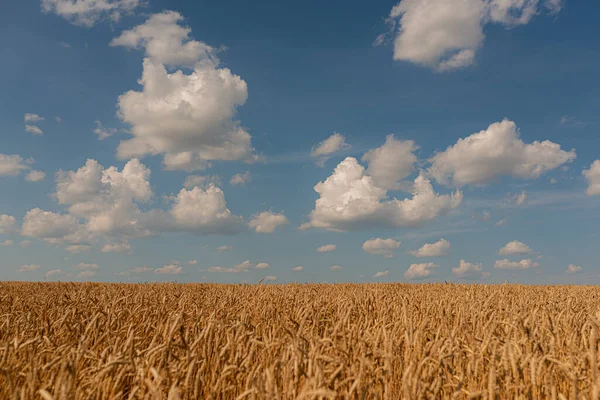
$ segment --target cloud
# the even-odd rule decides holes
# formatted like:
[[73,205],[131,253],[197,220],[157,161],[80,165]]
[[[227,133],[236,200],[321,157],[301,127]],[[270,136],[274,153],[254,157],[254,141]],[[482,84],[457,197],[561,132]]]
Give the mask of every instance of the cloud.
[[131,269],[117,273],[115,274],[119,276],[124,276],[135,275],[139,274],[153,271],[154,269],[150,267],[138,267]]
[[130,251],[131,249],[131,245],[127,242],[123,242],[119,243],[107,243],[102,247],[101,252],[106,253],[125,253]]
[[317,248],[317,252],[321,253],[328,252],[336,251],[337,247],[335,244],[326,244],[328,245],[323,245]]
[[513,255],[528,254],[534,251],[525,244],[519,241],[511,241],[498,251],[498,255]]
[[39,182],[45,179],[46,175],[43,171],[31,170],[25,177],[26,180],[30,182]]
[[571,264],[569,266],[568,264],[567,270],[566,272],[570,274],[574,274],[579,272],[582,271],[582,267],[577,265]]
[[339,151],[346,150],[352,147],[346,143],[345,138],[342,134],[335,132],[331,136],[326,139],[318,144],[319,145],[314,146],[311,152],[311,157],[315,158],[319,158],[318,165],[322,167],[327,160],[329,156]]
[[26,272],[30,272],[35,271],[40,269],[40,265],[34,264],[30,264],[26,265],[23,265],[19,267],[18,272],[22,272],[20,273]]
[[501,219],[495,224],[497,227],[501,226],[505,224],[507,220],[508,219],[505,218]]
[[522,191],[521,194],[515,195],[514,199],[516,204],[519,205],[523,205],[525,202],[527,198],[527,196],[526,191]]
[[23,236],[43,239],[48,242],[55,244],[61,243],[66,241],[71,244],[85,244],[87,237],[87,233],[76,217],[72,215],[56,213],[42,210],[39,208],[35,208],[26,212],[21,229],[21,235]]
[[230,180],[230,184],[233,185],[243,185],[248,183],[252,181],[252,177],[249,171],[247,171],[242,174],[239,173],[234,175]]
[[170,264],[171,265],[166,265],[160,268],[155,269],[154,271],[156,274],[171,275],[178,275],[183,273],[183,271],[182,267],[178,265]]
[[62,17],[73,24],[86,27],[90,27],[100,20],[104,19],[108,19],[114,22],[118,21],[122,14],[130,14],[138,7],[144,4],[144,0],[46,0],[41,0],[41,8],[43,12],[50,13],[50,12]]
[[482,263],[471,263],[461,259],[458,267],[452,269],[453,275],[460,277],[466,277],[474,275],[481,273],[482,269]]
[[[257,159],[251,144],[251,136],[235,118],[237,107],[244,104],[248,95],[246,82],[226,68],[220,67],[215,49],[203,43],[189,38],[190,28],[179,25],[183,17],[172,10],[150,16],[145,23],[123,33],[111,42],[111,46],[124,46],[130,48],[145,48],[146,54],[143,64],[143,74],[139,82],[144,88],[139,92],[132,90],[120,95],[118,103],[118,117],[131,126],[130,134],[134,137],[120,142],[116,155],[121,159],[163,154],[163,162],[166,169],[192,171],[206,169],[210,160],[240,160],[251,161]],[[189,67],[193,70],[188,74],[180,70],[168,73],[164,65]]]
[[194,259],[195,260],[192,260],[188,261],[188,264],[193,265],[197,265],[198,261]]
[[265,278],[266,280],[271,282],[276,281],[279,279],[277,278],[279,277],[275,276],[269,275],[271,276],[266,276]]
[[600,159],[594,161],[591,165],[589,169],[583,170],[582,174],[588,182],[588,187],[585,193],[589,196],[600,195]]
[[297,272],[302,271],[304,270],[303,266],[297,266],[293,268],[292,267],[292,271],[293,271]]
[[32,242],[29,240],[24,240],[19,243],[20,247],[24,248],[28,248],[31,244]]
[[335,266],[331,266],[330,269],[330,270],[335,271],[341,271],[342,269],[342,267],[338,265],[333,265]]
[[25,127],[26,132],[33,133],[31,134],[38,135],[43,135],[43,132],[38,126],[30,124],[26,124]]
[[45,119],[45,118],[34,113],[26,113],[24,116],[24,122],[37,122],[44,121]]
[[207,272],[218,272],[233,273],[237,273],[248,272],[251,268],[260,269],[264,269],[269,268],[269,264],[262,262],[255,265],[248,260],[245,260],[231,268],[227,268],[218,266],[213,266],[207,269]]
[[249,227],[259,233],[273,233],[275,229],[279,226],[284,225],[289,223],[288,219],[287,219],[283,213],[273,213],[269,211],[267,212],[262,212],[256,215],[251,219],[249,223]]
[[103,140],[117,133],[118,133],[118,129],[114,128],[108,128],[104,127],[101,121],[95,120],[97,121],[94,121],[96,125],[96,128],[92,131],[98,136],[98,140]]
[[438,241],[434,243],[426,243],[420,249],[409,251],[412,255],[420,258],[425,257],[437,257],[444,256],[448,255],[451,248],[451,245],[449,241],[443,238]]
[[16,176],[20,174],[24,170],[28,170],[29,168],[26,161],[22,157],[18,155],[12,155],[0,154],[0,176]]
[[267,269],[271,266],[269,264],[264,262],[260,262],[259,264],[258,262],[254,268],[257,269]]
[[208,176],[194,175],[190,175],[185,178],[184,185],[185,188],[190,189],[196,186],[203,188],[208,187],[211,183],[218,187],[220,184],[220,180],[219,176],[215,175]]
[[87,244],[73,244],[65,247],[66,251],[72,254],[78,254],[92,250],[92,246]]
[[503,121],[491,124],[487,129],[458,140],[456,144],[433,156],[430,160],[432,164],[428,171],[437,181],[443,184],[452,184],[459,187],[470,184],[483,184],[488,183],[501,176],[510,176],[522,179],[536,179],[545,172],[572,161],[576,158],[575,149],[568,152],[561,149],[560,145],[547,140],[542,142],[536,141],[530,144],[524,143],[519,137],[519,131],[514,122],[504,119]]
[[61,123],[62,121],[62,120],[59,116],[55,116],[55,120],[57,123]]
[[335,168],[332,175],[323,182],[319,182],[313,189],[321,196],[315,201],[315,208],[310,214],[310,222],[302,225],[301,229],[312,227],[338,231],[357,230],[368,227],[405,227],[416,226],[436,218],[459,206],[462,200],[462,193],[458,191],[451,195],[439,195],[434,191],[430,181],[421,174],[415,179],[412,191],[413,197],[400,200],[393,198],[388,198],[386,189],[378,187],[354,157],[348,157]]
[[411,264],[408,270],[404,274],[405,279],[420,279],[425,278],[430,276],[434,273],[434,269],[439,267],[439,265],[430,262],[428,263]]
[[10,233],[15,230],[16,223],[16,219],[12,216],[5,214],[0,214],[0,234],[5,234]]
[[73,269],[78,270],[85,270],[96,269],[98,268],[98,264],[92,263],[83,263],[83,262],[73,266]]
[[230,245],[224,245],[216,248],[216,251],[219,252],[223,252],[232,250],[232,246]]
[[384,277],[382,276],[387,276],[389,274],[389,270],[384,270],[386,271],[381,271],[374,274],[373,277],[375,278]]
[[497,260],[494,265],[494,268],[503,269],[527,269],[539,266],[539,263],[535,262],[530,259],[523,259],[518,262],[511,261],[507,259],[503,259],[501,260]]
[[376,238],[365,241],[362,246],[362,249],[366,252],[377,255],[383,255],[388,258],[393,257],[393,251],[401,246],[401,242],[390,238],[388,239]]
[[[388,21],[392,26],[392,31],[395,35],[393,59],[407,61],[441,71],[454,70],[472,65],[475,61],[477,51],[482,47],[485,38],[483,27],[490,23],[498,23],[509,27],[527,24],[539,10],[538,3],[543,4],[550,14],[557,13],[561,7],[560,0],[448,0],[402,0],[391,9]],[[376,42],[380,43],[384,41],[380,34]]]
[[581,126],[585,125],[585,123],[567,115],[566,115],[562,117],[561,116],[560,123],[562,125],[574,127],[572,126]]
[[395,139],[394,135],[388,135],[384,145],[368,151],[362,156],[361,161],[368,163],[367,174],[372,177],[375,185],[381,188],[389,190],[396,190],[400,188],[400,183],[399,181],[409,176],[414,170],[414,165],[417,161],[417,157],[413,154],[418,148],[412,140],[403,141]]
[[4,240],[4,241],[0,243],[0,246],[7,247],[11,246],[15,243],[14,242],[13,240]]
[[47,271],[44,277],[46,278],[44,279],[50,278],[50,277],[58,275],[59,276],[63,274],[61,270],[59,269],[53,269],[55,270],[51,270]]
[[88,270],[80,272],[77,276],[77,278],[90,278],[96,276],[96,272],[94,271]]

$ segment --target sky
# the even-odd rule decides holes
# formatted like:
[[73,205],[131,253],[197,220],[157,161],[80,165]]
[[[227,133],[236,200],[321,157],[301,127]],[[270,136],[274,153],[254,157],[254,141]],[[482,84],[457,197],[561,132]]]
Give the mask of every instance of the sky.
[[9,0],[0,7],[0,194],[0,280],[140,282],[161,281],[235,283],[333,282],[445,282],[549,284],[600,284],[597,246],[600,240],[600,103],[598,3],[567,0],[439,0],[292,2],[269,0],[204,2],[145,0]]

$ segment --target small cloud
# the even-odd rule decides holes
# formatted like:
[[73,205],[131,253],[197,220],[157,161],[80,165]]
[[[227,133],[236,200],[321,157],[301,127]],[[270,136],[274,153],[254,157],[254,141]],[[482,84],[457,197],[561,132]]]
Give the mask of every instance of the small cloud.
[[224,245],[216,248],[216,251],[219,252],[223,252],[232,250],[232,246],[230,245]]
[[517,205],[521,205],[524,204],[527,198],[527,196],[526,191],[522,191],[521,193],[514,196],[513,198],[515,202]]
[[338,265],[333,265],[335,266],[332,266],[331,265],[330,270],[334,271],[338,271],[342,270],[342,267]]
[[570,116],[566,115],[562,117],[561,116],[560,123],[561,125],[570,126],[572,127],[577,126],[583,126],[586,124],[585,123]]
[[449,241],[443,238],[441,238],[438,242],[432,243],[426,243],[420,249],[409,251],[413,256],[421,258],[426,257],[439,257],[448,255],[451,248],[451,245]]
[[127,276],[131,275],[144,273],[153,271],[154,269],[150,267],[144,266],[146,267],[138,267],[124,271],[117,273],[116,274],[116,275],[123,276]]
[[303,266],[297,266],[293,268],[292,267],[292,271],[302,271],[304,270]]
[[104,127],[101,121],[95,120],[97,121],[94,121],[96,125],[96,128],[92,131],[98,136],[98,140],[103,140],[119,132],[119,130],[115,128],[108,128]]
[[252,177],[249,171],[247,171],[242,174],[239,173],[234,175],[230,180],[230,184],[233,185],[243,185],[251,182],[252,178]]
[[72,254],[77,254],[89,251],[91,250],[92,246],[85,244],[72,244],[74,245],[70,245],[65,248],[66,251]]
[[198,261],[194,259],[195,260],[192,260],[188,261],[188,264],[192,265],[196,265]]
[[19,245],[23,248],[28,248],[31,244],[32,243],[31,240],[24,240],[19,243]]
[[311,157],[318,158],[317,165],[320,167],[324,167],[325,163],[330,155],[340,151],[349,149],[351,146],[345,142],[345,137],[341,134],[336,132],[328,138],[321,142],[311,150]]
[[26,113],[24,116],[24,122],[37,122],[44,121],[45,119],[45,118],[34,113]]
[[267,276],[264,278],[268,281],[273,282],[278,280],[277,276]]
[[388,258],[393,257],[393,252],[401,246],[401,242],[390,238],[388,239],[376,238],[368,240],[363,243],[362,248],[365,252],[376,255],[382,255]]
[[438,265],[431,262],[427,263],[411,264],[408,270],[404,274],[405,279],[422,279],[430,276],[434,274],[434,269],[439,268],[439,265]]
[[2,242],[1,241],[0,246],[8,247],[13,245],[14,243],[14,241],[12,240],[6,240]]
[[559,181],[555,178],[551,178],[550,181],[551,184],[555,184]]
[[122,243],[107,243],[102,247],[101,252],[106,253],[125,253],[131,250],[131,246],[128,242],[124,242]]
[[283,213],[274,213],[270,211],[265,211],[253,216],[251,220],[249,221],[248,226],[253,229],[258,233],[273,233],[277,227],[290,223]]
[[81,271],[77,276],[77,278],[90,278],[95,276],[96,274],[96,272],[91,270]]
[[326,252],[331,252],[336,250],[337,246],[334,244],[330,244],[326,245],[323,245],[317,248],[317,252],[323,253]]
[[69,43],[65,42],[59,42],[59,45],[64,48],[71,48],[71,45]]
[[498,252],[499,255],[512,255],[527,254],[533,252],[533,251],[530,247],[523,243],[515,240],[508,243],[502,248]]
[[269,264],[264,262],[259,262],[261,263],[256,264],[255,269],[267,269],[271,266]]
[[46,175],[43,171],[31,170],[25,177],[26,180],[30,182],[39,182],[45,179]]
[[43,135],[43,132],[38,126],[30,124],[26,124],[25,127],[25,129],[26,131],[35,135]]
[[61,117],[57,116],[55,116],[55,120],[57,123],[61,123],[62,121]]
[[482,269],[482,263],[471,263],[461,259],[458,267],[452,269],[452,273],[456,276],[461,277],[466,277],[481,273]]
[[374,274],[373,277],[375,278],[384,277],[382,276],[387,276],[389,274],[389,270],[384,270],[386,271],[381,271]]
[[500,220],[494,224],[498,227],[504,225],[508,219],[504,218]]
[[40,265],[33,264],[29,264],[27,265],[23,265],[19,267],[18,272],[22,272],[20,273],[26,272],[30,272],[35,271],[40,269]]
[[59,276],[63,275],[62,271],[59,269],[55,269],[53,270],[47,271],[44,277],[45,277],[45,279],[49,278],[53,276]]
[[163,267],[155,269],[154,271],[156,274],[171,275],[177,275],[182,274],[183,270],[181,266],[174,264],[169,264],[171,265],[166,265]]
[[577,265],[571,264],[567,267],[567,273],[572,274],[580,272],[582,269],[582,267]]
[[190,175],[185,178],[184,185],[187,189],[191,189],[197,186],[201,188],[204,188],[212,184],[216,185],[220,185],[220,177],[216,175],[209,176],[209,175],[204,176],[200,175]]
[[85,270],[96,269],[98,268],[98,264],[92,263],[83,263],[83,262],[73,266],[73,269],[78,270]]
[[533,268],[539,266],[539,263],[535,262],[530,259],[524,259],[518,262],[511,261],[507,259],[497,260],[494,265],[494,268],[503,269],[528,269]]

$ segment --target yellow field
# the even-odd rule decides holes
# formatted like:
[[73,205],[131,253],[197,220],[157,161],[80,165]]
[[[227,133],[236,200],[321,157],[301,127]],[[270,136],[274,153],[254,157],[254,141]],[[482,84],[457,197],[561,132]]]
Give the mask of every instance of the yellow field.
[[600,387],[598,364],[598,342],[600,322],[600,287],[426,284],[343,284],[269,285],[29,283],[0,283],[0,399],[139,399],[272,399],[361,398],[365,399],[474,398],[597,398]]

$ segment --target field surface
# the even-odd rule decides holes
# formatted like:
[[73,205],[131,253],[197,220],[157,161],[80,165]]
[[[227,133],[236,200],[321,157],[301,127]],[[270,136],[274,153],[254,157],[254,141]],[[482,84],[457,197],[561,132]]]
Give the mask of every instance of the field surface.
[[600,287],[429,284],[300,284],[278,285],[148,284],[42,283],[0,283],[0,399],[341,399],[516,398],[597,399],[600,387],[598,356]]

